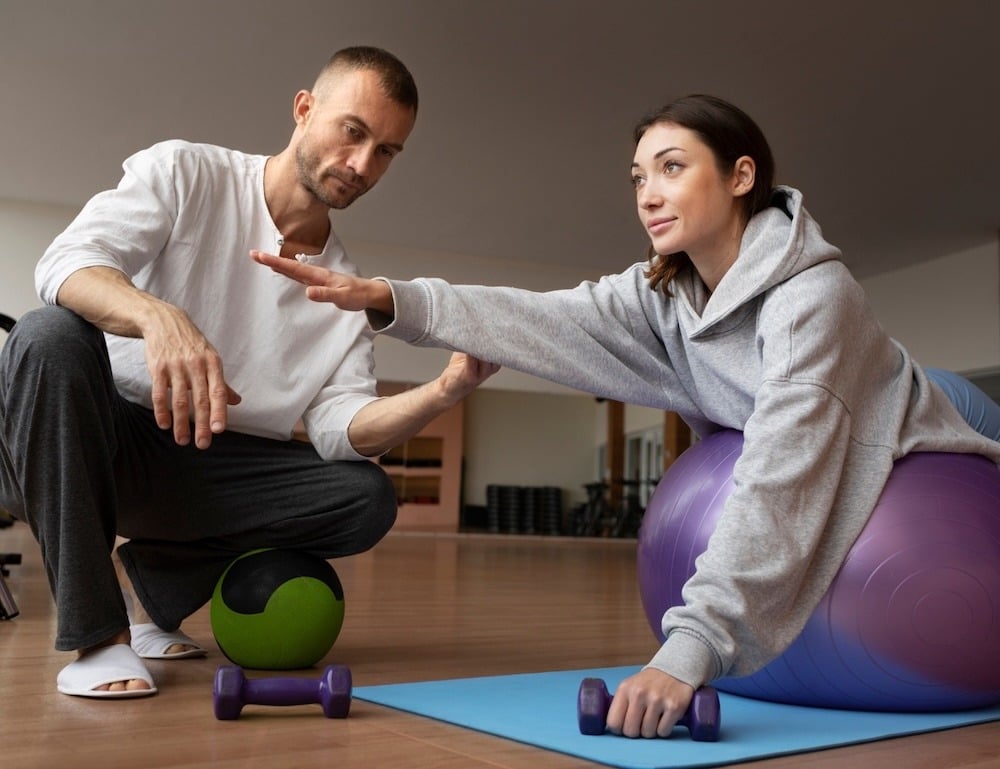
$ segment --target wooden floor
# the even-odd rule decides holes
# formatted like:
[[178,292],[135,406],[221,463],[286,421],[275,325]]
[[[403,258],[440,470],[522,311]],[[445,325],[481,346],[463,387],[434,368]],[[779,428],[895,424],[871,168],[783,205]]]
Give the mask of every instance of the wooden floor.
[[[57,672],[73,655],[52,651],[54,628],[51,600],[36,546],[25,525],[0,530],[0,552],[22,552],[23,564],[12,567],[8,582],[22,611],[20,617],[0,624],[0,764],[6,769],[217,767],[282,769],[311,767],[413,769],[566,769],[598,765],[355,700],[347,721],[325,720],[317,706],[274,708],[248,707],[239,721],[219,722],[213,717],[211,689],[215,669],[226,662],[212,640],[206,607],[184,624],[187,632],[211,648],[206,659],[150,662],[160,690],[158,696],[133,700],[99,701],[63,696],[54,689]],[[393,535],[368,554],[333,562],[346,590],[347,614],[343,631],[327,661],[350,665],[357,685],[644,663],[656,648],[635,591],[635,542],[467,535]],[[877,766],[886,769],[983,769],[1000,767],[1000,724],[995,723],[740,765],[749,769],[840,769]]]

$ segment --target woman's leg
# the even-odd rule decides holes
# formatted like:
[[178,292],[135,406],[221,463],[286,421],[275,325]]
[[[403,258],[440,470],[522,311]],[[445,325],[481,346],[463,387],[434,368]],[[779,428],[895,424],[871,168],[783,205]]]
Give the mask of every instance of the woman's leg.
[[923,370],[928,378],[942,389],[963,417],[977,432],[1000,443],[1000,406],[982,391],[962,376],[953,372],[941,369],[927,368]]

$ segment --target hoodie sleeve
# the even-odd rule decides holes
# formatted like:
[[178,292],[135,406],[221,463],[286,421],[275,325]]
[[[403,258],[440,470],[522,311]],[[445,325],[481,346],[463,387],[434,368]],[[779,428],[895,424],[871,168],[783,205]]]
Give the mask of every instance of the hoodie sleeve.
[[624,273],[559,291],[535,292],[510,287],[453,286],[441,280],[423,278],[412,281],[387,281],[393,293],[396,315],[389,324],[372,316],[372,328],[412,344],[467,352],[481,359],[603,397],[668,409],[672,383],[663,345],[643,309],[643,304],[663,300],[649,289],[639,264]]

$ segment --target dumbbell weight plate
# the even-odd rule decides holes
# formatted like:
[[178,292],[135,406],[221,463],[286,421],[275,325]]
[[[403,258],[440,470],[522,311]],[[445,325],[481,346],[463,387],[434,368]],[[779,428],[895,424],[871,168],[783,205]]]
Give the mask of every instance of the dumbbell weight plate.
[[325,692],[321,694],[321,702],[324,714],[328,718],[348,718],[352,700],[352,674],[348,667],[340,665],[331,665],[324,670],[322,682]]
[[242,707],[242,690],[244,675],[240,668],[232,666],[222,666],[216,672],[213,689],[213,702],[215,715],[218,720],[238,720]]
[[581,683],[578,694],[578,720],[580,732],[586,735],[599,735],[604,733],[606,729],[606,719],[611,697],[604,681],[599,678],[585,678]]

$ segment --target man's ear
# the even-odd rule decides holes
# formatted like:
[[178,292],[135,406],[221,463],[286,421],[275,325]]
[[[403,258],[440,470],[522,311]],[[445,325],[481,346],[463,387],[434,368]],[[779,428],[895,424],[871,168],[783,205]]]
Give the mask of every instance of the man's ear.
[[314,98],[311,92],[306,90],[301,90],[296,93],[293,102],[293,119],[297,125],[302,125],[306,122],[314,104]]

